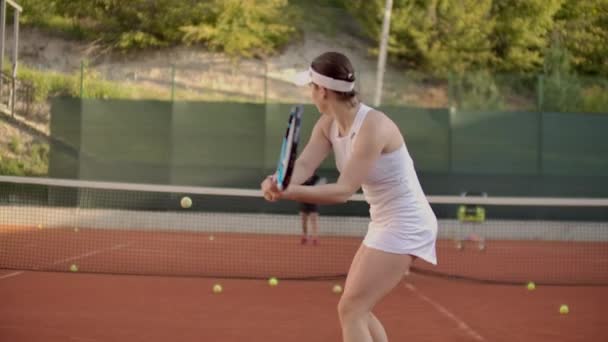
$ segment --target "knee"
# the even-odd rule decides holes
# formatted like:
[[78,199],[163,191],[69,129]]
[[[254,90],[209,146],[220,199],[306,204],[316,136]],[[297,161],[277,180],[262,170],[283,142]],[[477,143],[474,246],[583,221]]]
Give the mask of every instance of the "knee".
[[341,323],[346,323],[354,321],[365,318],[369,312],[362,303],[354,298],[345,297],[343,296],[338,304],[338,312]]

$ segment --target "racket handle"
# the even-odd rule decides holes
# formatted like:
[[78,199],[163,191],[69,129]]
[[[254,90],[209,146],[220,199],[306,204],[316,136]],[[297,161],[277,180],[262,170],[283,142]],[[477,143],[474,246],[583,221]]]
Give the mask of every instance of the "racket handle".
[[271,177],[272,182],[274,183],[279,191],[281,191],[285,190],[282,185],[277,182],[277,177],[278,179],[276,172]]

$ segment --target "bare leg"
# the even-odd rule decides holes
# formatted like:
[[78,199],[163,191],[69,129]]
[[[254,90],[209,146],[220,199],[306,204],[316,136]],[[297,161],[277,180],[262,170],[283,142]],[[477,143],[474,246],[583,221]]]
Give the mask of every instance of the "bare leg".
[[345,291],[338,306],[344,342],[383,342],[387,341],[384,329],[379,321],[371,312],[376,303],[395,287],[401,280],[405,271],[409,268],[412,258],[408,255],[393,254],[366,247],[362,245],[355,256],[345,284]]
[[369,323],[368,323],[371,336],[373,341],[376,342],[387,342],[388,338],[384,328],[376,316],[372,313],[370,313],[369,319]]
[[[386,332],[384,328],[380,322],[374,314],[370,312],[368,327],[370,331],[370,336],[371,334],[373,342],[384,342],[388,341]],[[355,255],[351,264],[348,274],[354,273],[354,269],[358,268],[359,266],[360,255],[364,253],[363,250],[364,246],[362,244],[359,249]],[[349,282],[347,278],[347,286]]]
[[309,215],[312,230],[312,234],[313,243],[317,244],[318,234],[318,213],[314,212],[311,212]]
[[308,229],[307,225],[308,221],[308,213],[304,212],[300,212],[302,227],[302,234],[301,243],[306,245],[308,233]]

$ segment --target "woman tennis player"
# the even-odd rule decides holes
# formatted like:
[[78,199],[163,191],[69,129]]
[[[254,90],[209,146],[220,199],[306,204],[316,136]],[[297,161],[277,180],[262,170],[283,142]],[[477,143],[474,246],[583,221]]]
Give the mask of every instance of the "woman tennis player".
[[[295,84],[310,86],[312,100],[322,115],[316,123],[308,143],[297,160],[291,183],[285,191],[279,191],[273,176],[269,176],[262,182],[261,187],[266,199],[272,201],[283,199],[309,203],[329,204],[346,202],[360,187],[370,207],[371,220],[367,233],[352,262],[338,308],[344,341],[350,342],[369,341],[387,341],[387,335],[381,323],[372,312],[375,305],[399,283],[415,258],[420,258],[436,265],[435,245],[437,233],[437,221],[419,183],[413,163],[399,129],[393,121],[383,113],[367,106],[359,101],[354,90],[355,84],[355,73],[349,59],[341,53],[327,52],[317,57],[307,70],[297,75]],[[313,187],[300,185],[311,176],[332,149],[340,175],[337,182]]]

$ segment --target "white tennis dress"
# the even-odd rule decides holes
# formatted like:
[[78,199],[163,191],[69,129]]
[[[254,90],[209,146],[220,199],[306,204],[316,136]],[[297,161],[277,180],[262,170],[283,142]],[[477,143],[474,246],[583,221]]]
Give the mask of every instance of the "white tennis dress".
[[[363,244],[369,247],[392,253],[413,255],[421,258],[433,264],[437,264],[436,255],[437,220],[421,187],[411,158],[405,144],[400,149],[381,155],[362,185],[363,193],[370,207],[371,220]],[[349,132],[340,138],[337,122],[332,123],[330,134],[337,167],[340,172],[350,157],[359,130],[367,114],[372,108],[361,104]]]

